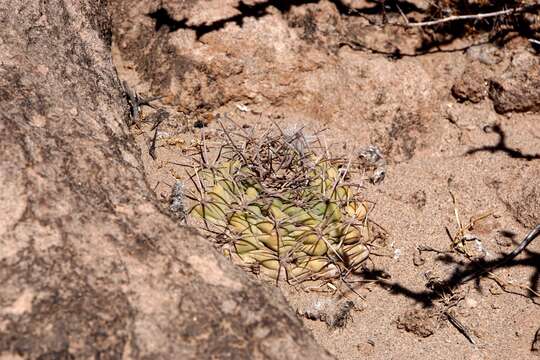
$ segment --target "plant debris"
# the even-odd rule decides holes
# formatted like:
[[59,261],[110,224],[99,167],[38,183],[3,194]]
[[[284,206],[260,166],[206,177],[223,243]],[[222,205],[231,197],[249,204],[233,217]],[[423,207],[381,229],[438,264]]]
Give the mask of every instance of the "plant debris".
[[[478,244],[479,240],[476,236],[469,233],[475,226],[479,222],[493,215],[493,212],[488,212],[475,217],[471,217],[467,225],[463,225],[460,218],[459,211],[458,211],[456,198],[452,192],[450,192],[454,208],[454,212],[458,229],[456,233],[452,236],[447,228],[447,232],[452,242],[451,247],[461,253],[465,255],[469,258],[472,258],[470,251],[466,246],[467,241],[468,242],[474,241]],[[478,245],[476,249],[483,252],[483,248],[478,249]]]
[[359,157],[367,162],[367,165],[373,169],[373,173],[370,177],[370,181],[374,184],[381,183],[384,179],[386,175],[386,171],[387,165],[386,161],[379,147],[371,145],[363,149],[359,153]]
[[297,311],[299,315],[308,319],[312,320],[325,322],[330,329],[341,329],[346,327],[348,321],[352,319],[351,312],[354,310],[359,310],[353,301],[349,300],[343,301],[339,303],[336,303],[332,301],[318,299],[311,307],[302,312]]
[[460,333],[464,335],[469,342],[474,345],[476,345],[476,342],[473,335],[472,335],[470,330],[457,319],[451,312],[448,311],[444,313],[446,316],[448,320]]
[[172,188],[172,189],[169,201],[169,209],[172,214],[181,221],[185,221],[187,214],[185,206],[185,202],[184,185],[181,181],[176,181]]

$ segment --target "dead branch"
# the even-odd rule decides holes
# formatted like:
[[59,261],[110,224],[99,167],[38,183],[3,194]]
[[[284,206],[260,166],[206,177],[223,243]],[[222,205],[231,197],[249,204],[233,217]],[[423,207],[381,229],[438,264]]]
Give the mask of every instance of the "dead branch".
[[448,311],[445,311],[444,314],[447,318],[450,323],[462,334],[466,337],[466,338],[471,344],[476,345],[476,343],[473,336],[468,328],[464,325],[455,317]]
[[538,7],[540,4],[535,4],[533,5],[525,6],[509,9],[485,13],[465,15],[457,15],[430,21],[418,22],[410,22],[407,20],[405,25],[408,27],[420,27],[431,26],[435,25],[454,21],[473,20],[479,20],[487,18],[514,14],[532,10]]

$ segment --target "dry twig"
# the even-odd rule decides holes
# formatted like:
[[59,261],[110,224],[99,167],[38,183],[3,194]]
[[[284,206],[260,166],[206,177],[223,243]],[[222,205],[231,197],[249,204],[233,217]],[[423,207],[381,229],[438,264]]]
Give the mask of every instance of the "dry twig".
[[405,26],[410,27],[420,27],[431,26],[435,25],[454,21],[473,20],[479,20],[487,18],[514,14],[532,10],[538,7],[539,4],[533,4],[535,5],[525,6],[519,7],[486,13],[475,14],[465,15],[457,15],[439,19],[435,20],[420,22],[411,22],[407,21]]
[[[503,291],[507,293],[518,295],[526,297],[530,297],[529,293],[537,297],[540,297],[540,294],[532,289],[531,287],[524,285],[516,284],[511,281],[505,281],[495,274],[489,271],[487,274],[489,278],[496,282]],[[528,292],[528,295],[518,291],[514,291],[511,287],[514,287]],[[538,304],[534,301],[533,299],[533,303]]]
[[445,314],[447,318],[450,323],[462,334],[466,337],[468,341],[474,345],[476,345],[476,343],[473,336],[467,327],[464,325],[448,311],[447,311],[443,313]]

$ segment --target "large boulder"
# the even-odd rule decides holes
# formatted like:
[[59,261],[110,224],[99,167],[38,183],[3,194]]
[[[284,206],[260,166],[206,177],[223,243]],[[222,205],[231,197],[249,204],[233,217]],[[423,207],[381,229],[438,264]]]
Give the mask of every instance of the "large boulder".
[[328,354],[320,349],[275,289],[261,285],[230,264],[193,231],[181,227],[162,212],[143,175],[139,153],[126,126],[126,110],[110,54],[110,28],[105,5],[101,0],[47,1],[7,0],[0,2],[0,207],[0,358],[64,359],[79,358],[146,358],[150,359],[229,358],[241,359],[262,358],[330,358]]

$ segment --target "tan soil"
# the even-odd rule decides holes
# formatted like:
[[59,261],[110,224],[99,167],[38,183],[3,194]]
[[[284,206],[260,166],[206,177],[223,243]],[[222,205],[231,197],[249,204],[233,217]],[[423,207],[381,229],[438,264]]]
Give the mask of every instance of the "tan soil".
[[[144,95],[166,95],[158,104],[171,114],[160,128],[162,138],[176,136],[177,141],[158,140],[157,161],[148,156],[148,146],[153,135],[147,122],[133,128],[133,133],[141,147],[148,181],[165,203],[176,174],[183,174],[183,168],[166,162],[186,162],[191,142],[200,138],[200,132],[192,124],[224,112],[241,124],[267,126],[274,120],[279,126],[303,125],[308,133],[327,128],[323,135],[333,152],[354,157],[358,149],[375,144],[382,149],[388,164],[386,178],[378,186],[365,182],[364,196],[376,204],[371,217],[389,232],[386,248],[389,257],[373,256],[373,267],[389,274],[391,278],[354,287],[365,300],[346,290],[344,296],[357,304],[344,328],[331,330],[323,321],[303,319],[315,339],[339,359],[417,359],[427,357],[434,359],[524,359],[536,356],[530,347],[540,323],[539,297],[518,286],[540,291],[540,241],[536,241],[511,264],[494,272],[503,283],[516,285],[503,288],[492,279],[484,278],[460,286],[454,293],[462,298],[451,310],[454,317],[469,329],[477,345],[471,344],[440,312],[440,302],[429,303],[430,291],[426,286],[428,278],[443,280],[464,269],[470,261],[458,254],[417,253],[419,244],[447,251],[451,244],[444,227],[454,233],[457,227],[450,192],[455,194],[462,221],[491,210],[495,215],[478,224],[471,232],[480,239],[487,262],[509,252],[540,219],[540,120],[537,112],[496,112],[492,101],[506,101],[490,85],[512,82],[514,72],[538,65],[527,41],[518,38],[500,49],[487,44],[464,51],[442,52],[398,59],[340,44],[343,38],[361,40],[369,48],[387,51],[402,45],[402,52],[410,52],[419,43],[417,31],[375,29],[361,18],[341,15],[334,4],[325,1],[284,9],[268,8],[262,16],[246,16],[240,25],[232,22],[196,38],[194,29],[184,27],[168,33],[167,26],[156,32],[154,20],[146,15],[159,9],[153,2],[120,1],[112,4],[114,28],[114,58],[120,77]],[[341,303],[344,297],[279,285],[293,309],[301,313],[323,303]],[[175,9],[163,2],[174,20],[188,19],[193,10]],[[531,100],[510,110],[525,111],[538,107],[534,93]],[[216,122],[211,120],[205,131],[211,142],[215,140]],[[459,48],[474,40],[458,40],[446,46],[447,50]],[[504,131],[505,143],[501,146],[494,124]],[[202,16],[193,16],[197,25]],[[533,86],[538,78],[523,86]]]

